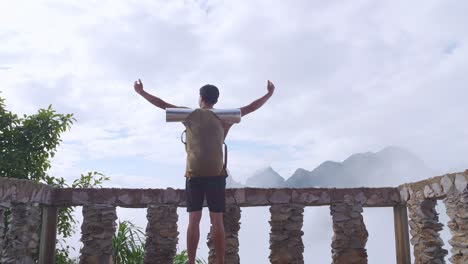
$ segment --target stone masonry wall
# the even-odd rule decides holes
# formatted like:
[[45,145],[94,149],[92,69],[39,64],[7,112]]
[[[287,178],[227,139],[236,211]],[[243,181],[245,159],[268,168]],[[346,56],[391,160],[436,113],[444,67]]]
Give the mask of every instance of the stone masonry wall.
[[81,254],[80,259],[80,264],[113,264],[113,255],[112,238],[116,230],[116,218],[117,220],[116,209],[114,206],[105,204],[95,204],[91,205],[87,205],[83,207],[83,221],[81,229],[82,233],[81,241],[83,242],[83,247],[80,251]]
[[448,243],[452,246],[451,250],[452,256],[450,259],[451,262],[457,264],[468,263],[468,188],[465,188],[462,193],[458,194],[454,193],[448,196],[444,201],[446,208],[447,214],[451,219],[448,223],[452,236]]
[[[421,262],[441,263],[446,253],[439,241],[440,224],[434,208],[436,199],[445,199],[448,214],[451,219],[449,226],[452,232],[451,241],[453,256],[450,260],[454,263],[466,263],[466,240],[467,202],[466,191],[468,180],[468,170],[462,173],[449,174],[432,178],[419,182],[403,184],[397,188],[362,188],[340,189],[331,188],[277,189],[244,188],[226,190],[226,206],[271,206],[272,217],[271,248],[270,261],[274,262],[281,258],[279,252],[290,246],[282,238],[285,234],[293,239],[294,248],[284,254],[288,258],[293,258],[290,263],[301,263],[303,250],[301,238],[303,206],[314,206],[331,205],[335,234],[332,247],[334,263],[347,263],[355,257],[354,263],[367,263],[365,247],[367,234],[361,215],[362,207],[386,207],[407,205],[410,211],[412,241],[415,246],[416,259]],[[154,238],[155,244],[162,244],[164,252],[175,252],[177,243],[177,219],[176,208],[185,206],[185,190],[165,189],[116,189],[112,188],[90,189],[55,188],[22,180],[0,178],[0,205],[7,206],[14,205],[10,220],[12,225],[4,239],[5,246],[2,252],[0,263],[26,263],[37,256],[37,244],[40,219],[40,209],[21,208],[27,204],[36,203],[52,206],[84,206],[83,213],[85,217],[82,227],[84,246],[82,250],[81,263],[112,263],[112,254],[111,239],[115,231],[115,206],[142,208],[148,207],[148,239]],[[240,213],[234,210],[230,212],[233,220],[225,223],[230,226],[232,235],[227,236],[227,257],[231,253],[232,261],[238,262],[238,239],[234,234],[238,233]],[[171,263],[169,259],[173,253],[156,253],[164,256],[160,263]],[[343,256],[350,256],[346,262],[342,262]],[[154,253],[148,248],[147,257]],[[146,262],[150,264],[153,258],[147,258]]]
[[270,239],[270,254],[269,258],[271,263],[276,264],[282,264],[286,263],[293,264],[300,264],[304,263],[303,254],[304,250],[304,246],[302,241],[303,231],[302,232],[304,206],[293,204],[286,204],[282,205],[274,205],[270,207],[271,218],[270,223],[271,228]]
[[433,199],[410,199],[408,202],[410,233],[412,237],[410,241],[414,248],[414,264],[439,263],[444,263],[444,257],[447,255],[448,251],[443,248],[444,243],[439,234],[439,233],[443,228],[443,224],[439,223],[438,214],[435,210],[435,208],[437,201]]
[[448,174],[413,183],[409,183],[399,186],[401,200],[406,203],[409,211],[411,240],[414,248],[415,263],[444,263],[444,258],[449,252],[442,248],[444,244],[440,237],[439,233],[442,229],[443,225],[439,222],[438,215],[435,208],[438,199],[443,199],[447,209],[447,214],[451,219],[448,225],[452,233],[452,237],[449,243],[452,247],[451,251],[453,255],[450,260],[454,263],[467,263],[468,243],[466,224],[468,218],[466,204],[467,200],[464,195],[468,182],[468,169],[462,173]]
[[368,239],[368,233],[364,224],[362,214],[363,210],[362,208],[363,196],[358,196],[354,197],[346,195],[344,201],[334,203],[330,206],[333,223],[333,228],[334,234],[332,240],[332,258],[334,264],[362,264],[367,263],[367,252],[365,247]]
[[468,182],[468,169],[464,173],[460,173],[448,174],[413,183],[407,183],[399,186],[401,201],[405,202],[411,199],[443,199],[448,195],[462,193],[467,186]]
[[148,222],[146,230],[145,258],[144,261],[145,264],[171,264],[176,253],[176,249],[178,241],[178,234],[179,234],[177,226],[178,217],[177,212],[177,206],[173,205],[162,206],[150,205],[147,211],[147,216]]
[[1,253],[4,247],[5,231],[5,220],[4,222],[5,212],[6,208],[0,205],[0,253]]
[[38,252],[41,217],[41,208],[36,204],[13,204],[10,208],[10,214],[8,218],[9,227],[5,239],[5,244],[1,256],[0,263],[7,264],[19,263],[20,264],[33,264],[38,258]]

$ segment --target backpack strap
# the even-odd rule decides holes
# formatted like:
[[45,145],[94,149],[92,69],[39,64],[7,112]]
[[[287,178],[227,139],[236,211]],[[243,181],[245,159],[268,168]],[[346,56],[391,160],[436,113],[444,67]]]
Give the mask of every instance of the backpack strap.
[[227,171],[228,155],[228,149],[226,144],[225,142],[223,143],[224,147],[224,164],[223,169],[226,173],[226,177],[227,175]]
[[183,144],[184,144],[186,149],[187,149],[187,145],[186,140],[184,142],[184,133],[186,137],[186,130],[184,130],[181,134],[181,135],[180,139]]
[[182,143],[186,145],[186,141],[184,141],[184,137],[183,137],[185,133],[186,135],[186,130],[184,130],[181,134],[180,138]]

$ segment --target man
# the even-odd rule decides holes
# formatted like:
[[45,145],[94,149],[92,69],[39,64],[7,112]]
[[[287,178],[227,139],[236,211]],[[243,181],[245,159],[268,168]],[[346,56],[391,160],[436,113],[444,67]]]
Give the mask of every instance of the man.
[[[212,109],[217,102],[219,95],[219,91],[217,87],[213,85],[206,85],[200,88],[199,107],[196,118],[192,118],[192,127],[190,117],[184,123],[187,129],[187,140],[186,144],[187,156],[186,188],[187,206],[187,210],[189,213],[189,223],[187,231],[187,249],[189,260],[189,264],[195,264],[196,252],[199,240],[199,225],[201,218],[203,201],[206,196],[209,209],[212,228],[212,235],[214,242],[217,259],[217,263],[224,264],[225,244],[225,237],[223,221],[223,213],[225,209],[225,188],[227,175],[225,166],[219,173],[203,173],[203,175],[197,175],[197,165],[192,165],[202,161],[206,164],[206,160],[215,161],[210,163],[216,163],[220,160],[222,163],[222,144],[232,124],[211,117],[213,114],[207,109]],[[198,145],[189,142],[192,137],[200,137],[196,132],[204,131],[211,134],[204,137],[206,141],[195,139],[196,143],[208,145],[213,142],[207,142],[207,140],[216,140],[216,135],[220,135],[222,138],[213,144],[216,151],[214,152],[216,157],[203,158],[209,151],[203,151],[191,152],[191,147]],[[146,92],[140,79],[134,83],[134,90],[152,104],[162,109],[171,108],[185,108],[168,103],[161,99]],[[268,80],[267,85],[267,94],[248,105],[240,108],[242,117],[258,109],[273,95],[275,88],[272,82]],[[204,124],[213,125],[207,129],[203,130]],[[210,149],[210,147],[203,147],[201,149]],[[198,122],[201,120],[206,120],[203,122]],[[216,131],[222,131],[217,134]],[[201,141],[205,143],[198,143]]]

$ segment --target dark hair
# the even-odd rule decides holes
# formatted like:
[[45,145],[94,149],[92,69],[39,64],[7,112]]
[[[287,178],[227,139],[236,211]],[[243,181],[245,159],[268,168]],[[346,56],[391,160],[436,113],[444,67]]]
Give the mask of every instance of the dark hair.
[[213,85],[209,84],[207,84],[200,88],[200,95],[204,101],[210,104],[214,104],[213,105],[217,103],[219,95],[219,91],[217,87]]

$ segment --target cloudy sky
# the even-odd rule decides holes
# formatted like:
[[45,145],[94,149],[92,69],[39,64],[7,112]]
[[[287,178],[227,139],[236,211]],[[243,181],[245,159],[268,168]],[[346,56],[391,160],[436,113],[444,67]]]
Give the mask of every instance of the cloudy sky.
[[207,83],[215,84],[222,90],[218,108],[240,108],[266,93],[266,83],[269,78],[276,84],[277,92],[264,107],[248,116],[232,129],[227,142],[230,148],[230,170],[237,179],[244,181],[255,170],[270,165],[282,175],[288,178],[298,167],[312,169],[325,160],[342,160],[356,152],[377,151],[388,145],[403,147],[415,153],[439,173],[468,169],[467,83],[468,53],[468,3],[452,0],[394,1],[248,1],[188,1],[74,1],[0,1],[0,89],[9,109],[19,114],[29,114],[50,104],[61,113],[74,113],[77,121],[63,137],[64,141],[53,163],[52,174],[72,180],[87,171],[101,171],[112,178],[109,187],[183,187],[184,149],[179,140],[182,124],[166,124],[164,112],[146,102],[133,91],[132,82],[141,77],[147,91],[177,105],[196,107],[199,87]]

